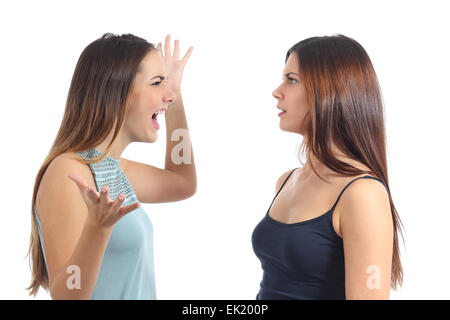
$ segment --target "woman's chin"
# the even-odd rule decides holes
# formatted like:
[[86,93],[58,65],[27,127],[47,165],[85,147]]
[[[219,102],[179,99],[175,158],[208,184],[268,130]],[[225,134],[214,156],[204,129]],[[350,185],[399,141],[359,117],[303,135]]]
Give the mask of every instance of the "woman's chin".
[[280,129],[285,132],[295,133],[298,134],[303,135],[297,126],[291,127],[287,125],[281,121],[280,120],[279,127]]
[[158,136],[156,132],[155,134],[150,136],[149,143],[153,143],[157,141],[158,140]]
[[288,132],[292,132],[292,130],[288,127],[286,125],[282,125],[284,124],[280,122],[279,127],[282,131]]

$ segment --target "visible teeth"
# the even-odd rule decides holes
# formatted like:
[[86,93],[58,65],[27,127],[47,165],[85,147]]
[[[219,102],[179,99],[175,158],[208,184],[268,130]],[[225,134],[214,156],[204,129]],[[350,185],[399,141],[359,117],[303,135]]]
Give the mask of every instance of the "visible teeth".
[[161,114],[164,115],[166,110],[165,109],[161,109],[157,111],[152,115],[157,115]]

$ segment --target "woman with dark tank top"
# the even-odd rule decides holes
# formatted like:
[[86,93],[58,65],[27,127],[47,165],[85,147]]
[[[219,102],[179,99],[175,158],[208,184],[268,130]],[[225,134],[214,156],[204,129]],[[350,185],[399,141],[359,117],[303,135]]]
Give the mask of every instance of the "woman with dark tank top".
[[303,166],[286,172],[277,181],[276,194],[266,214],[254,230],[252,236],[253,249],[261,264],[264,273],[256,299],[389,299],[390,287],[396,289],[403,281],[403,272],[399,255],[398,234],[401,223],[393,202],[388,182],[383,104],[376,74],[368,55],[361,45],[351,38],[341,35],[308,38],[296,44],[287,52],[282,84],[272,93],[278,103],[281,130],[303,135],[301,150],[306,153],[306,161]]

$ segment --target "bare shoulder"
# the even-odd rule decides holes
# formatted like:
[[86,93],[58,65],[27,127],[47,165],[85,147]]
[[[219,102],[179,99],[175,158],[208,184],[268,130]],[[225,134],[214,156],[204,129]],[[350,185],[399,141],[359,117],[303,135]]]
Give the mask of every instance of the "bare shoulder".
[[54,159],[50,163],[45,171],[39,186],[36,202],[38,207],[42,201],[48,201],[56,196],[61,189],[60,188],[63,183],[71,180],[66,176],[70,173],[74,173],[82,177],[89,185],[94,187],[95,185],[92,175],[88,166],[83,163],[78,155],[74,153],[67,152],[59,155]]
[[81,157],[75,153],[70,152],[66,152],[59,155],[54,159],[51,161],[47,169],[48,170],[55,170],[60,169],[64,167],[85,168],[88,169],[86,165],[81,161]]
[[[283,183],[292,171],[296,169],[291,169],[285,172],[277,179],[275,193],[277,193],[280,189]],[[296,170],[301,170],[301,168],[300,168]]]
[[376,202],[385,201],[389,202],[389,196],[387,191],[384,185],[378,180],[369,178],[355,180],[348,186],[343,194],[341,199],[343,203],[352,204],[371,203]]
[[337,206],[339,207],[341,226],[343,233],[348,229],[362,230],[362,228],[371,228],[376,226],[383,227],[387,227],[392,224],[392,218],[390,206],[389,195],[383,184],[379,180],[370,179],[358,179],[350,184],[343,193]]

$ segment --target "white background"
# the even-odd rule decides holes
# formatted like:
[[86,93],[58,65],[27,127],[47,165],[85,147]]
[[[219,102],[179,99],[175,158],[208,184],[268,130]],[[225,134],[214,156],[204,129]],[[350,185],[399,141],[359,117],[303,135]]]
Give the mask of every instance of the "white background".
[[[446,1],[313,1],[108,1],[16,1],[12,4],[3,2],[0,9],[1,43],[0,58],[1,76],[1,195],[3,199],[0,227],[1,262],[0,283],[0,299],[31,299],[24,288],[29,285],[30,275],[27,254],[31,224],[31,198],[37,171],[48,152],[61,122],[70,81],[79,55],[87,45],[107,32],[136,34],[157,45],[169,33],[180,41],[182,54],[193,44],[194,50],[185,70],[182,89],[197,169],[198,189],[194,197],[184,201],[164,204],[143,204],[154,224],[157,299],[255,299],[263,272],[251,246],[251,232],[264,215],[274,195],[276,179],[285,171],[299,166],[296,154],[302,137],[279,130],[276,101],[270,94],[280,84],[286,51],[295,43],[308,37],[341,33],[357,40],[369,53],[380,81],[386,108],[389,178],[393,199],[406,230],[406,249],[402,248],[402,261],[405,273],[405,286],[391,293],[391,299],[448,299],[450,261],[448,248],[450,219],[448,157],[449,117],[449,61],[450,57]],[[122,157],[164,167],[165,127],[163,121],[159,140],[153,144],[136,143],[129,145]],[[36,299],[50,299],[42,289]]]

